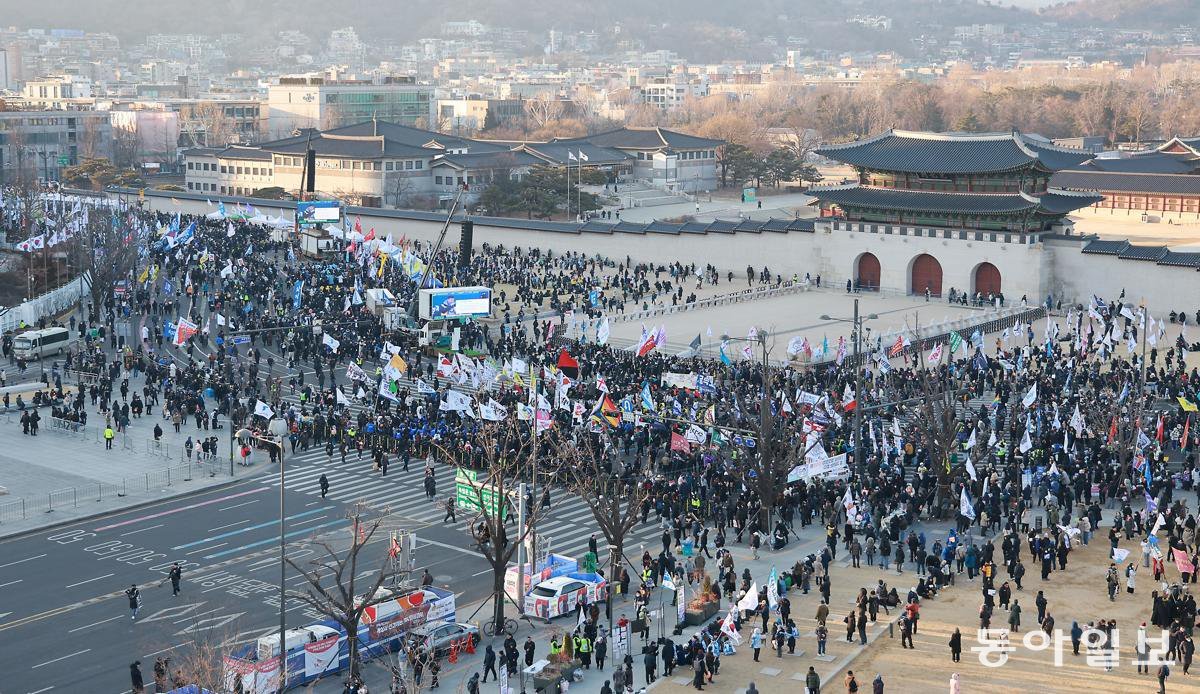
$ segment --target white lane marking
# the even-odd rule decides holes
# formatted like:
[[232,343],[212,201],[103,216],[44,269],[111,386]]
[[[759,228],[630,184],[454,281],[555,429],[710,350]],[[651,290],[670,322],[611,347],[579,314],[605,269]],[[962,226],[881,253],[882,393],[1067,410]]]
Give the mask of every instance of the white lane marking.
[[189,556],[200,552],[207,551],[228,545],[228,542],[224,542],[219,544],[201,548],[185,553],[185,556]]
[[0,565],[0,569],[29,561],[45,557],[48,555],[46,554],[42,554],[24,559]]
[[429,539],[417,538],[417,542],[441,547],[462,553],[480,557],[486,556],[477,551],[467,549],[453,545],[432,540]]
[[0,583],[0,588],[17,583],[21,582],[24,580],[22,579],[16,579],[18,580],[11,581],[7,583],[1,584]]
[[190,641],[183,643],[172,646],[143,656],[143,658],[149,658],[153,656],[173,650],[193,643],[193,641]]
[[131,531],[118,535],[118,537],[122,537],[134,534],[161,527],[162,527],[166,524],[158,524],[151,526]]
[[234,505],[218,509],[218,511],[224,511],[244,506],[251,504],[256,503],[261,500],[256,499],[255,500],[249,501]]
[[123,619],[125,615],[118,615],[118,616],[97,622],[72,629],[67,633],[72,633],[105,623],[119,619]]
[[31,669],[35,669],[57,662],[79,655],[85,653],[90,652],[91,649],[85,649],[48,661],[32,666]]
[[51,691],[49,690],[55,689],[54,688],[53,684],[52,686],[31,692],[28,693],[31,694],[41,694],[44,692]]
[[69,588],[89,583],[106,578],[110,577],[115,575],[115,573],[111,573],[106,575],[90,579],[76,583],[65,586],[65,588]]
[[212,532],[223,529],[250,522],[250,519],[246,519],[239,521],[229,524],[220,526],[210,529],[206,532]]

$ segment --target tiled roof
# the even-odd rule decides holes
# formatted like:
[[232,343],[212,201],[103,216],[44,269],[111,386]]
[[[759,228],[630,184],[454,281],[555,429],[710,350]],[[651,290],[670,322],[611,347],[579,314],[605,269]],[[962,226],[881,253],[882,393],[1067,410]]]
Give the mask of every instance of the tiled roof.
[[1124,259],[1150,261],[1157,261],[1163,258],[1170,251],[1164,246],[1140,246],[1130,244],[1125,250],[1118,254],[1119,258]]
[[1200,168],[1200,163],[1192,155],[1151,152],[1127,157],[1115,158],[1094,158],[1078,168],[1082,170],[1124,173],[1153,174],[1183,174],[1192,172]]
[[816,149],[818,154],[855,166],[877,170],[916,173],[936,173],[957,174],[1006,171],[1036,164],[1050,172],[1078,165],[1093,155],[1082,150],[1060,147],[1030,136],[1015,132],[998,134],[929,133],[892,130],[862,141],[826,146]]
[[1122,240],[1118,241],[1093,239],[1084,246],[1081,250],[1082,253],[1109,255],[1118,255],[1123,252],[1131,244],[1126,240]]
[[1165,255],[1158,260],[1158,264],[1162,265],[1191,267],[1200,269],[1200,252],[1176,252],[1168,249]]
[[431,166],[436,166],[441,163],[446,163],[459,170],[472,169],[501,169],[511,167],[533,166],[543,162],[527,152],[515,151],[499,151],[462,154],[449,154],[436,156]]
[[819,187],[810,188],[809,193],[822,201],[842,206],[879,208],[915,212],[927,212],[982,214],[1008,214],[1036,210],[1051,214],[1061,214],[1090,205],[1100,199],[1099,195],[1064,192],[1048,192],[1040,198],[1021,194],[999,194],[936,192],[865,187],[852,184],[843,186]]
[[1160,174],[1070,170],[1057,172],[1050,181],[1055,186],[1066,189],[1142,193],[1200,195],[1200,174]]
[[521,145],[521,148],[555,164],[575,166],[578,160],[570,158],[569,153],[577,156],[581,153],[587,157],[587,162],[582,162],[584,166],[593,166],[625,163],[630,159],[631,155],[614,148],[598,146],[589,142],[551,142]]
[[699,137],[659,128],[647,128],[625,127],[580,138],[571,138],[557,139],[552,142],[586,142],[603,147],[612,147],[622,149],[638,149],[647,150],[667,148],[674,149],[702,149],[718,147],[725,143],[721,140]]
[[1145,261],[1157,263],[1157,265],[1200,268],[1200,252],[1176,252],[1165,246],[1147,246],[1133,245],[1127,240],[1108,240],[1092,239],[1081,249],[1082,253],[1114,256],[1123,260]]

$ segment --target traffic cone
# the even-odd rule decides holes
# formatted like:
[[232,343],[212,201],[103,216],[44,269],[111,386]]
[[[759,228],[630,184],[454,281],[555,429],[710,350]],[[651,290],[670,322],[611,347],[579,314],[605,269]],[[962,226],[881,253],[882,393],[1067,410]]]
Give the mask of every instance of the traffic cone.
[[466,650],[468,654],[476,654],[476,649],[474,640],[469,634],[465,639],[466,646]]

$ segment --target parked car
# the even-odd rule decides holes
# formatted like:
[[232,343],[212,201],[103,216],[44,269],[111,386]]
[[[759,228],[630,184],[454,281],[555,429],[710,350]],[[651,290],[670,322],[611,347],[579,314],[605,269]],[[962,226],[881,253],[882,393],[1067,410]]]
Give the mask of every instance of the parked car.
[[579,604],[595,602],[602,599],[605,595],[606,585],[604,578],[598,575],[579,572],[551,578],[536,585],[526,596],[526,613],[544,619],[548,622],[552,618],[571,613]]
[[474,625],[459,623],[443,623],[430,623],[417,627],[410,631],[409,636],[410,641],[419,647],[440,656],[448,654],[451,650],[454,643],[465,645],[465,640],[469,638],[473,647],[478,644],[481,638],[479,627]]

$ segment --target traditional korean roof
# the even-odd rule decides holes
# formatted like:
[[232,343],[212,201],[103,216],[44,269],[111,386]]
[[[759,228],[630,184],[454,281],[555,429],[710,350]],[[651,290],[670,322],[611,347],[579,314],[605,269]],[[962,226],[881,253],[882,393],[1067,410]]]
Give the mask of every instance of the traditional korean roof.
[[1052,185],[1062,188],[1076,190],[1088,190],[1141,193],[1193,195],[1200,195],[1200,174],[1159,174],[1082,170],[1071,170],[1055,173],[1051,180]]
[[1034,166],[1046,171],[1054,171],[1078,165],[1091,158],[1092,154],[1083,150],[1057,146],[1042,138],[1017,132],[980,134],[960,133],[937,133],[891,130],[861,141],[826,146],[816,149],[817,154],[854,166],[867,169],[911,173],[933,173],[956,174],[999,172]]
[[914,212],[934,212],[954,214],[1009,214],[1033,211],[1049,214],[1064,214],[1090,205],[1103,198],[1099,194],[1051,189],[1039,197],[1021,193],[1004,194],[941,192],[865,187],[858,184],[810,188],[809,193],[823,202],[852,207],[869,207]]

